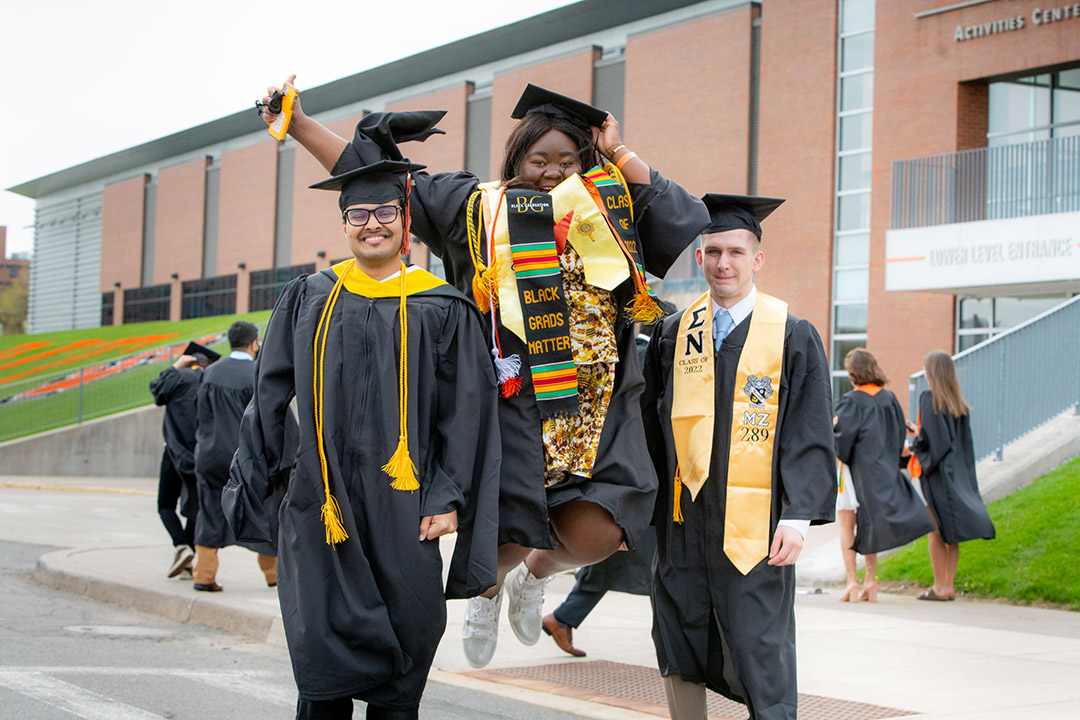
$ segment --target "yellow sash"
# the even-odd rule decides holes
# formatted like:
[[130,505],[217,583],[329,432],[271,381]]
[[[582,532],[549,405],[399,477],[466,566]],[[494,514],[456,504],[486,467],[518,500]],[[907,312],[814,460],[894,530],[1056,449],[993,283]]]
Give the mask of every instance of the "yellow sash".
[[[567,178],[552,190],[551,195],[556,224],[572,210],[574,214],[567,240],[582,259],[586,280],[592,286],[611,291],[631,276],[627,258],[607,224],[603,213],[587,190],[580,176],[575,174]],[[486,196],[484,202],[484,219],[491,218],[490,205],[495,204],[499,206],[498,216],[494,218],[493,230],[488,226],[489,236],[494,238],[499,309],[503,326],[525,341],[525,325],[513,266],[505,203],[494,203]],[[482,187],[485,196],[491,191]]]
[[[724,551],[744,576],[767,555],[770,524],[773,450],[777,425],[787,304],[758,291],[747,338],[740,356],[735,385],[727,479]],[[680,321],[673,368],[673,393],[672,424],[678,467],[676,471],[674,516],[676,521],[682,520],[679,507],[682,485],[686,484],[693,502],[708,477],[713,441],[715,401],[711,299],[707,292],[686,309]]]

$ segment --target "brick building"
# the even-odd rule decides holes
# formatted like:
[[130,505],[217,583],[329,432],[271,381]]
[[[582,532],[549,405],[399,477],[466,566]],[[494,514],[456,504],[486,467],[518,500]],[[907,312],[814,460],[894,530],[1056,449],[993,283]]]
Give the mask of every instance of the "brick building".
[[[899,394],[929,348],[960,350],[1018,324],[1080,290],[1080,5],[1062,0],[708,0],[584,1],[314,88],[302,88],[304,109],[346,137],[365,111],[440,108],[446,133],[409,149],[410,157],[436,171],[466,169],[486,180],[496,176],[514,102],[528,81],[591,101],[620,119],[626,144],[654,167],[694,192],[755,193],[789,198],[765,227],[766,265],[757,283],[817,326],[829,350],[837,393],[847,388],[842,359],[849,348],[865,345],[878,355]],[[286,280],[346,256],[333,195],[305,189],[325,172],[290,140],[275,144],[249,109],[240,113],[11,188],[38,201],[30,316],[31,331],[254,310],[269,307]],[[679,304],[704,290],[689,254],[656,287]],[[439,261],[419,246],[411,259],[438,270]]]
[[6,252],[6,238],[7,230],[6,226],[0,226],[0,291],[18,285],[25,285],[29,279],[30,260],[15,257],[8,258]]

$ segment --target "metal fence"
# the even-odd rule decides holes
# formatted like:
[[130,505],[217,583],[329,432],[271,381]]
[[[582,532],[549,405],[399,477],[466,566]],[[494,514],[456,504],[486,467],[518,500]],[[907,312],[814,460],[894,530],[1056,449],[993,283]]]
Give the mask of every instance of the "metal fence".
[[[149,383],[180,355],[185,346],[185,342],[135,353],[104,362],[46,376],[0,384],[0,441],[5,441],[111,414],[152,403],[153,399],[149,391]],[[209,344],[212,349],[223,354],[228,353],[228,344],[223,333],[218,340]]]
[[992,220],[1080,210],[1080,136],[1069,136],[1018,144],[977,149],[894,162],[892,166],[891,230],[984,220]]
[[[1071,408],[1080,413],[1080,296],[1077,296],[1025,323],[952,357],[965,399],[971,407],[971,423],[976,460],[993,455],[1001,461],[1004,446],[1034,430]],[[924,371],[911,376],[909,384],[909,416],[914,418],[918,411],[918,396],[929,388]]]

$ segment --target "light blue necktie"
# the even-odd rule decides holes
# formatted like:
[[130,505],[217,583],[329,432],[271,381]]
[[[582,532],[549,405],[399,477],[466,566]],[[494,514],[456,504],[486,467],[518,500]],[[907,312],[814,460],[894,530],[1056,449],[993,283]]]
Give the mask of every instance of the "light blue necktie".
[[733,328],[734,324],[733,319],[729,312],[723,308],[719,308],[714,315],[713,320],[714,349],[718,352],[723,341]]

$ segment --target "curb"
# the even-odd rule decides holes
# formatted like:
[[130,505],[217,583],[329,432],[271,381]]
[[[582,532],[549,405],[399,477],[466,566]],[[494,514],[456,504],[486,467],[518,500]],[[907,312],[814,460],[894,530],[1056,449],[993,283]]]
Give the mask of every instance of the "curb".
[[198,624],[230,632],[278,647],[286,648],[283,626],[279,617],[251,609],[241,611],[208,597],[186,598],[116,581],[105,581],[68,571],[57,566],[64,560],[81,551],[69,549],[47,553],[39,558],[32,574],[33,578],[44,585],[69,593],[160,616],[175,622]]

